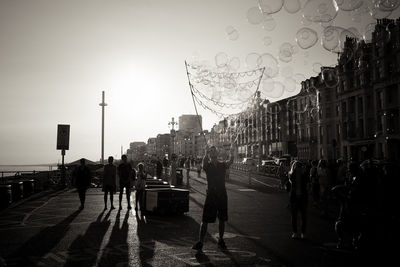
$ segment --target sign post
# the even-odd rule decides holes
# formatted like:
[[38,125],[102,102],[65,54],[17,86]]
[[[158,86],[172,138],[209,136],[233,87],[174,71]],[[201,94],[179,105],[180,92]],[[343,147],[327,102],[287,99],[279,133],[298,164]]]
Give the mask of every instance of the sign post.
[[70,125],[68,125],[58,124],[57,131],[57,150],[61,150],[62,159],[61,174],[61,185],[63,188],[66,184],[66,171],[64,163],[65,150],[68,150],[69,148]]

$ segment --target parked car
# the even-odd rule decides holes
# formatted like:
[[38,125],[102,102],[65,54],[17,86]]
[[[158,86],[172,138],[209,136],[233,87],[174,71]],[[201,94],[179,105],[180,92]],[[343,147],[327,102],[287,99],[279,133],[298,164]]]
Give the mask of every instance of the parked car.
[[255,160],[252,158],[243,158],[242,163],[243,164],[249,165],[253,165],[254,167],[255,163]]

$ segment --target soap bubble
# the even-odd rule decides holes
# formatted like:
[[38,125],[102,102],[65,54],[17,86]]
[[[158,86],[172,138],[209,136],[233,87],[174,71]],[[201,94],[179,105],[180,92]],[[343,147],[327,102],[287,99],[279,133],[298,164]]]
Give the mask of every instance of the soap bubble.
[[279,12],[282,8],[284,3],[284,0],[259,0],[259,7],[262,12],[267,14],[271,14]]
[[266,15],[265,14],[264,19],[262,22],[262,28],[267,31],[271,31],[275,29],[276,25],[276,22],[274,18],[270,15]]
[[272,38],[268,36],[267,36],[263,38],[263,42],[265,46],[269,46],[272,42]]
[[254,69],[259,67],[258,60],[260,56],[258,53],[249,53],[246,57],[245,61],[248,69]]
[[315,45],[318,40],[318,36],[317,32],[309,28],[301,28],[296,34],[296,39],[295,39],[298,45],[303,49],[307,49]]
[[275,57],[268,53],[263,53],[265,54],[260,55],[257,61],[257,65],[260,66],[265,67],[264,76],[264,77],[268,77],[272,78],[278,75],[279,69],[278,62]]
[[240,59],[237,57],[232,57],[234,58],[230,59],[229,63],[229,67],[234,71],[237,71],[240,67]]
[[339,78],[337,74],[337,72],[335,68],[330,68],[323,68],[321,73],[322,75],[322,79],[327,87],[332,88],[337,86],[339,82]]
[[322,64],[317,62],[313,64],[312,68],[314,73],[319,74],[321,72]]
[[359,8],[363,5],[364,1],[365,0],[332,0],[337,3],[338,8],[344,11],[352,11]]
[[219,53],[215,56],[215,62],[218,67],[222,67],[227,65],[229,60],[227,53],[221,52]]
[[292,92],[296,91],[297,87],[297,83],[295,79],[288,77],[290,78],[285,78],[284,82],[285,86],[285,90],[288,92]]
[[309,0],[305,5],[302,10],[303,14],[302,12],[303,17],[310,21],[318,23],[319,22],[328,22],[334,20],[336,17],[338,12],[338,8],[333,4],[332,0]]
[[299,0],[285,0],[284,3],[284,8],[287,12],[292,14],[296,13],[301,9],[301,5]]

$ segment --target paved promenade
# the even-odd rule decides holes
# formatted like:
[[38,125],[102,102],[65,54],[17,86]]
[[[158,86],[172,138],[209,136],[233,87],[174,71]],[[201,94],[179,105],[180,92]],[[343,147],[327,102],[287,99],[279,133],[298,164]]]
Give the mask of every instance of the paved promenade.
[[[152,215],[143,216],[133,210],[127,210],[127,204],[124,198],[123,210],[103,210],[103,195],[100,189],[89,189],[87,196],[87,202],[84,210],[78,211],[79,202],[76,190],[66,190],[29,201],[1,212],[0,220],[0,266],[305,266],[352,266],[353,253],[335,249],[336,238],[332,220],[320,219],[317,211],[310,208],[309,229],[305,240],[291,240],[290,213],[286,206],[288,202],[287,194],[276,189],[269,178],[255,177],[259,182],[253,181],[251,188],[245,184],[248,178],[237,172],[231,172],[231,178],[227,185],[229,201],[229,220],[227,224],[225,238],[229,251],[221,251],[217,247],[218,224],[210,224],[203,254],[198,254],[190,248],[197,239],[206,187],[204,175],[197,179],[197,173],[191,172],[190,210],[186,215],[164,217]],[[118,195],[115,195],[114,203],[117,207]]]

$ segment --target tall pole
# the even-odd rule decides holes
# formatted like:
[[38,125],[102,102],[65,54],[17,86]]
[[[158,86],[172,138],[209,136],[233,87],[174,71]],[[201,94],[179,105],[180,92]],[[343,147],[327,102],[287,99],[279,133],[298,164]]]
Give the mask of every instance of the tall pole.
[[107,104],[105,102],[105,93],[106,92],[102,91],[102,103],[98,104],[102,107],[102,130],[101,147],[101,163],[104,164],[104,130],[105,112],[105,106],[107,106]]

